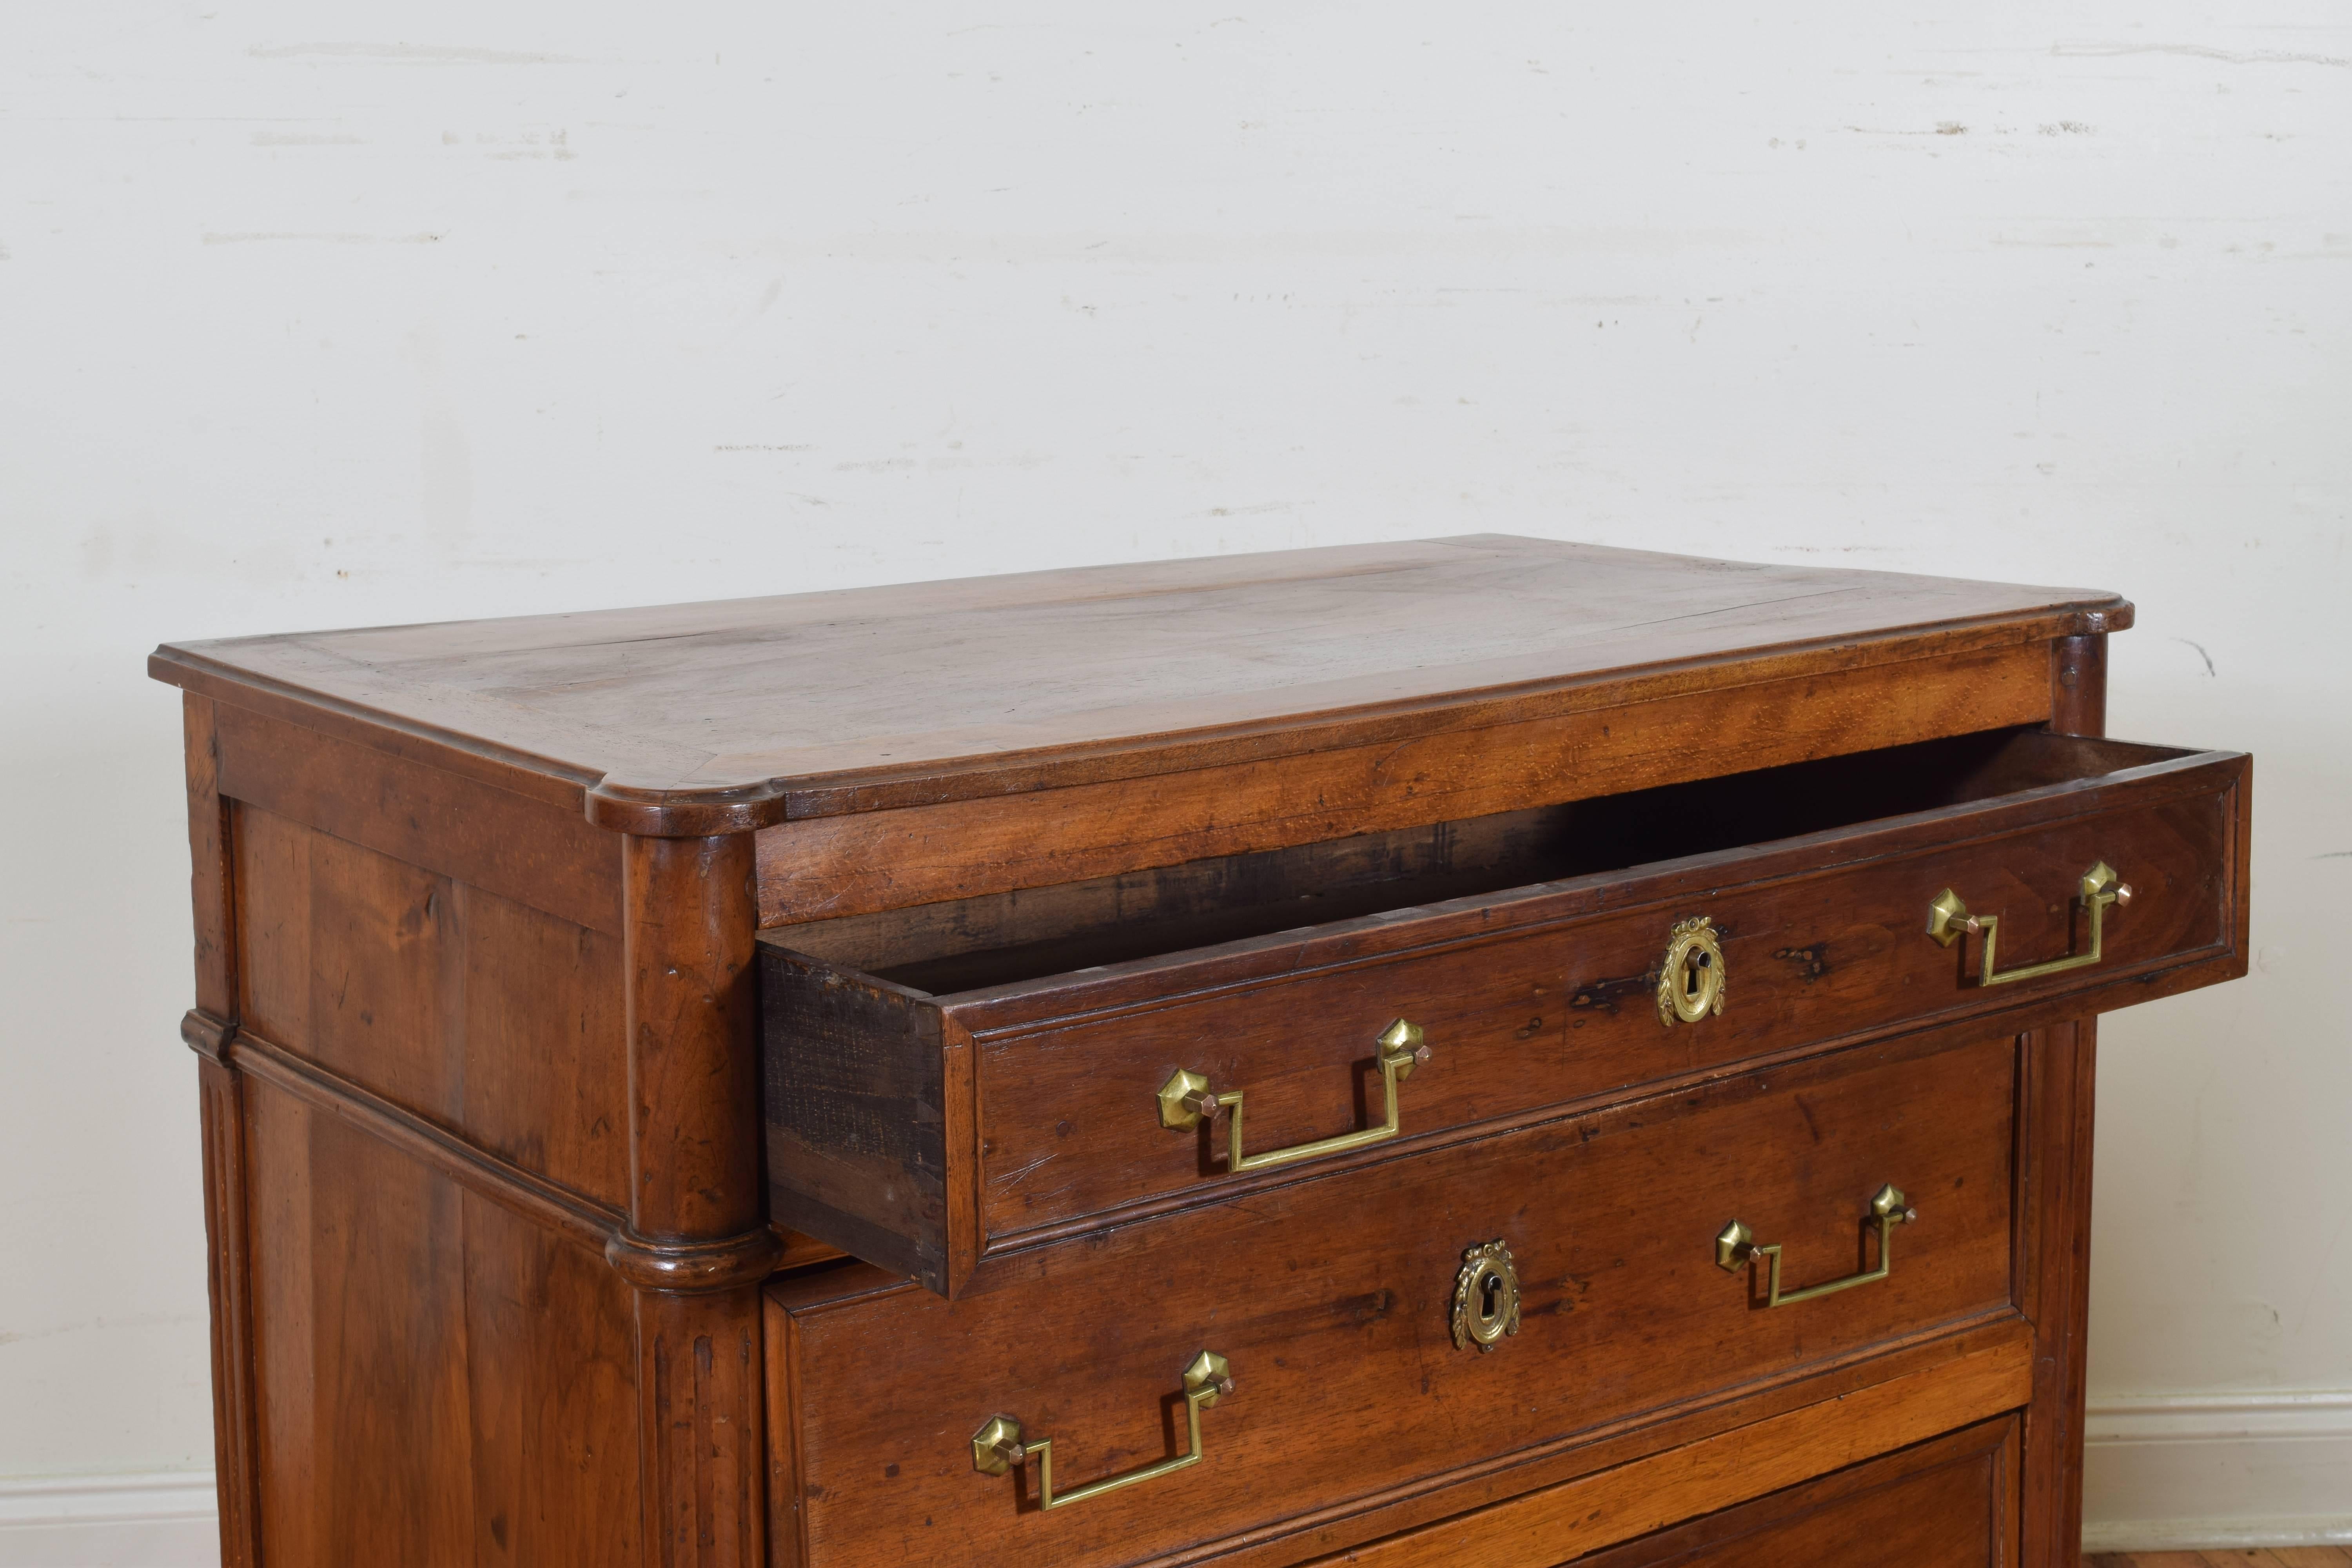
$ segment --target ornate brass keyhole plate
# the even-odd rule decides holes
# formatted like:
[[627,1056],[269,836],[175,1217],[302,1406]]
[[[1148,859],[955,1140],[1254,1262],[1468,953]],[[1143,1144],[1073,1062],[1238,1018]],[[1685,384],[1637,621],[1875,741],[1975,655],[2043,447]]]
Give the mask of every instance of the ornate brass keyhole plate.
[[1670,1028],[1677,1022],[1694,1024],[1724,1011],[1727,980],[1725,960],[1710,917],[1696,917],[1675,925],[1661,965],[1656,999],[1661,1024]]
[[1466,1248],[1454,1291],[1452,1319],[1453,1338],[1457,1349],[1467,1349],[1475,1343],[1481,1352],[1496,1352],[1502,1338],[1518,1333],[1520,1319],[1519,1286],[1512,1254],[1500,1238]]

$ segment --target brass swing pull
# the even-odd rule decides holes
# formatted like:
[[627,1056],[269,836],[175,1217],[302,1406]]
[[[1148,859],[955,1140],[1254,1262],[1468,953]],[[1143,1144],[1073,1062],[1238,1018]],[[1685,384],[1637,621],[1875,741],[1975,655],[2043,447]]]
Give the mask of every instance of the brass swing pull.
[[1890,1184],[1882,1185],[1869,1205],[1878,1226],[1878,1261],[1876,1268],[1785,1293],[1781,1287],[1781,1244],[1757,1245],[1748,1226],[1735,1218],[1716,1238],[1716,1259],[1719,1268],[1736,1274],[1757,1258],[1769,1258],[1767,1308],[1779,1308],[1887,1278],[1891,1272],[1891,1236],[1893,1226],[1916,1219],[1916,1211],[1907,1206],[1904,1194]]
[[1967,933],[1982,933],[1979,984],[1985,986],[2021,981],[2098,963],[2102,958],[2104,915],[2109,906],[2127,906],[2133,896],[2132,887],[2118,880],[2116,872],[2102,859],[2082,876],[2078,885],[2078,900],[2088,908],[2089,947],[2087,952],[1996,973],[1995,956],[1999,916],[1972,916],[1956,892],[1948,887],[1929,906],[1927,934],[1939,945],[1948,947]]
[[1182,1372],[1189,1451],[1139,1468],[1095,1481],[1057,1495],[1054,1484],[1051,1438],[1024,1443],[1020,1421],[1006,1415],[992,1416],[971,1439],[973,1462],[976,1471],[992,1476],[1007,1474],[1034,1457],[1038,1461],[1040,1509],[1048,1510],[1067,1506],[1190,1468],[1202,1459],[1200,1412],[1234,1391],[1229,1365],[1223,1357],[1204,1350]]
[[1228,1173],[1239,1173],[1351,1151],[1396,1138],[1401,1130],[1398,1086],[1419,1065],[1428,1062],[1432,1054],[1421,1028],[1399,1017],[1379,1037],[1379,1062],[1384,1085],[1385,1120],[1382,1125],[1252,1155],[1244,1153],[1244,1090],[1213,1091],[1205,1076],[1180,1068],[1157,1091],[1160,1125],[1171,1130],[1189,1130],[1228,1110]]

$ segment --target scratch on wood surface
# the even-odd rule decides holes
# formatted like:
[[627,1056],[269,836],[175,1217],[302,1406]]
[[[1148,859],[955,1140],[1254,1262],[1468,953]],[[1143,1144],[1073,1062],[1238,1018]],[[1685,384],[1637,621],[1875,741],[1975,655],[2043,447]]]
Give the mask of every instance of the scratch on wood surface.
[[1012,1188],[1058,1156],[1053,1152],[1048,1152],[992,1179],[992,1184],[1003,1188]]

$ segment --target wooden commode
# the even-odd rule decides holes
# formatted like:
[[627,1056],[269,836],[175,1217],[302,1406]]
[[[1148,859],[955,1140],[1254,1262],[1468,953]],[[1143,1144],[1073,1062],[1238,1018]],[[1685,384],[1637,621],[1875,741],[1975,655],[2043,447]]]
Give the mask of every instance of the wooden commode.
[[576,615],[164,646],[150,668],[185,693],[203,1111],[223,1552],[232,1568],[1282,1564],[2073,1565],[2078,1553],[2095,1015],[2245,973],[2250,759],[2105,739],[2105,642],[2132,610],[2105,594],[1732,563],[1487,535]]

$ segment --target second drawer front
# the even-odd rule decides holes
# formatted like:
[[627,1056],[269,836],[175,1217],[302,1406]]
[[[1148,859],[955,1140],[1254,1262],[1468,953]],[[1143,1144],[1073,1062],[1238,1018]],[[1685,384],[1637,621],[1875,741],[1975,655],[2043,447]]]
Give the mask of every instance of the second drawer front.
[[[863,1270],[778,1288],[781,1332],[771,1386],[799,1494],[791,1526],[810,1565],[945,1560],[1086,1563],[1138,1562],[1545,1444],[1589,1428],[1999,1308],[2011,1298],[2015,1040],[2003,1037],[1934,1047],[1920,1039],[1868,1047],[1608,1111],[1349,1171],[1011,1258],[994,1286],[952,1302]],[[1200,1414],[1203,1458],[1190,1468],[1046,1513],[1036,1510],[1037,1461],[996,1477],[975,1472],[971,1439],[992,1416],[1017,1419],[1027,1442],[1049,1439],[1060,1492],[1187,1451],[1182,1373],[1205,1350],[1227,1359],[1235,1390]],[[1468,1247],[1505,1244],[1518,1282],[1518,1325],[1489,1352],[1456,1346],[1453,1322]],[[1877,1268],[1881,1230],[1868,1212],[1874,1194],[1891,1182],[1917,1218],[1892,1226],[1892,1269],[1864,1284],[1776,1308],[1766,1305],[1770,1247],[1780,1247],[1783,1294]],[[1718,1268],[1718,1236],[1736,1219],[1749,1227],[1754,1248]],[[1502,1294],[1473,1279],[1472,1312],[1502,1307]]]

